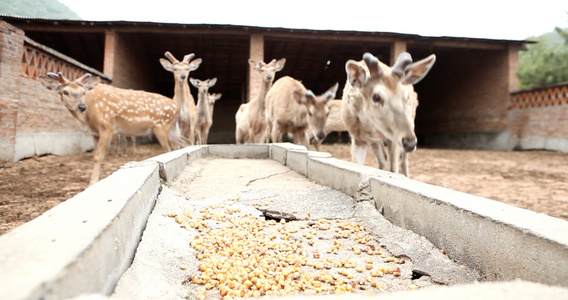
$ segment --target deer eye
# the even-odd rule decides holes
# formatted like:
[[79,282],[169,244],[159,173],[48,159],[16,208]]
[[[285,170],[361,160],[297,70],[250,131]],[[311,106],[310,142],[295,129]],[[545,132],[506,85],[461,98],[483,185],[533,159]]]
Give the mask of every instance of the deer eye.
[[379,94],[376,93],[372,95],[372,98],[373,102],[383,104],[384,101],[383,100]]
[[63,94],[67,96],[69,95],[69,92],[66,90],[65,91],[64,89]]

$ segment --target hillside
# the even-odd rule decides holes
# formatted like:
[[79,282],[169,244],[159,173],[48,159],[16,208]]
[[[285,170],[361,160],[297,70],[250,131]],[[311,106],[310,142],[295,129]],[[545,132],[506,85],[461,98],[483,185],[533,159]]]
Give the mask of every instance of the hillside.
[[20,0],[16,1],[12,0],[0,0],[0,15],[13,16],[29,18],[61,19],[65,19],[80,20],[80,17],[66,6],[56,0]]

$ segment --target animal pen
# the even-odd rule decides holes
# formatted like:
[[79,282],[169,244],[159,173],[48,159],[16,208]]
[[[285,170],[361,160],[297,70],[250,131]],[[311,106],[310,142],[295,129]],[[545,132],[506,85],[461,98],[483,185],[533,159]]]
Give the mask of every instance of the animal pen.
[[[417,89],[421,100],[416,122],[417,134],[425,144],[452,147],[508,149],[540,146],[565,151],[561,145],[567,135],[560,128],[555,132],[511,126],[527,119],[535,124],[550,119],[546,112],[566,110],[565,100],[527,107],[511,102],[510,93],[516,89],[517,53],[525,42],[450,38],[434,38],[386,33],[338,32],[202,25],[34,20],[2,17],[0,79],[3,98],[0,103],[2,161],[12,161],[42,153],[69,154],[92,148],[92,140],[68,114],[54,93],[45,93],[36,77],[50,71],[61,71],[73,79],[88,71],[122,88],[138,88],[171,94],[171,75],[159,69],[158,60],[168,48],[182,52],[195,51],[204,61],[199,78],[219,78],[216,87],[231,99],[215,110],[217,122],[211,133],[218,145],[188,147],[126,166],[32,221],[0,236],[1,299],[65,299],[91,295],[113,299],[156,297],[170,298],[239,296],[272,291],[281,293],[274,283],[257,287],[258,282],[239,281],[242,290],[223,285],[220,278],[207,277],[212,265],[219,269],[226,256],[212,262],[203,234],[229,227],[221,219],[234,224],[255,223],[257,236],[262,226],[279,232],[265,232],[275,238],[255,254],[233,248],[261,261],[261,254],[284,253],[288,256],[270,259],[295,267],[278,286],[294,290],[299,277],[316,284],[302,287],[302,294],[408,292],[445,294],[450,290],[466,298],[481,289],[513,299],[526,294],[552,297],[566,296],[568,277],[568,222],[552,217],[416,181],[395,174],[335,159],[327,154],[289,144],[231,145],[233,117],[239,105],[255,95],[258,84],[246,60],[287,57],[286,67],[280,74],[303,74],[308,85],[325,90],[331,81],[344,82],[343,63],[349,58],[358,58],[366,50],[387,59],[405,50],[421,58],[434,51],[440,63]],[[184,190],[215,166],[242,162],[275,172],[234,176],[224,168],[217,172],[225,181],[215,182],[214,177],[201,178],[215,184],[212,191]],[[157,49],[149,40],[159,39],[172,43]],[[282,188],[272,177],[292,182]],[[311,38],[327,47],[309,47]],[[327,227],[339,230],[326,237],[324,232]],[[334,266],[335,249],[343,256]],[[140,43],[148,46],[148,53],[134,46]],[[294,273],[309,269],[310,278]],[[279,245],[294,248],[294,253],[285,252]],[[206,44],[223,50],[214,52]],[[228,182],[241,177],[243,182]],[[467,284],[482,280],[482,285]]]

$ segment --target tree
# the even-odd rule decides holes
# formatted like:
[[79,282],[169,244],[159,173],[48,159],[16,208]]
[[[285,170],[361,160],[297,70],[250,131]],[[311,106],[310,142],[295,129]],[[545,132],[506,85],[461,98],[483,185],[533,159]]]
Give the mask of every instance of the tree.
[[520,88],[525,89],[543,86],[564,82],[568,82],[568,29],[555,28],[553,32],[547,33],[535,38],[528,38],[539,41],[535,44],[528,45],[528,50],[519,54],[519,69],[518,76],[520,83]]
[[20,0],[16,1],[12,0],[0,0],[0,15],[14,16],[18,17],[33,18],[58,19],[65,19],[80,20],[81,18],[74,12],[66,6],[56,0]]

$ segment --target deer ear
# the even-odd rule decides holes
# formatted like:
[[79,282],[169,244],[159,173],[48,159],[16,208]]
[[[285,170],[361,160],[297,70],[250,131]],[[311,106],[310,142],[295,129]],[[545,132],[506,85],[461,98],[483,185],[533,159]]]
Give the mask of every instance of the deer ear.
[[53,78],[49,75],[53,75],[58,76],[54,73],[47,73],[47,76],[44,76],[40,75],[39,78],[40,83],[45,87],[50,90],[56,90],[60,85],[59,81],[58,80]]
[[170,72],[173,72],[173,65],[169,60],[162,58],[159,59],[159,60],[164,69]]
[[215,85],[217,81],[217,78],[212,78],[209,83],[209,87],[211,87]]
[[403,80],[402,79],[403,84],[410,84],[414,85],[423,79],[428,73],[435,63],[436,57],[434,53],[426,58],[416,62],[409,65],[405,68]]
[[338,83],[337,83],[329,89],[324,93],[324,104],[325,104],[331,100],[335,98],[338,87]]
[[277,61],[275,67],[275,71],[278,72],[282,70],[283,69],[286,62],[286,59],[285,58],[281,58],[281,59]]
[[189,63],[189,70],[192,71],[197,70],[200,65],[202,61],[202,59],[200,58],[196,58],[198,59],[195,59]]
[[293,92],[294,99],[295,99],[297,103],[301,104],[305,104],[307,102],[305,96],[305,92],[301,89],[295,89]]
[[354,87],[359,88],[366,84],[367,80],[368,82],[368,77],[366,69],[359,63],[353,60],[349,60],[346,64],[346,68],[347,78],[348,82]]
[[219,94],[214,94],[215,101],[219,100],[222,96],[222,93],[217,93]]
[[199,86],[200,80],[196,79],[190,77],[189,80],[194,87],[199,88]]
[[97,85],[102,82],[100,77],[92,77],[89,79],[87,79],[83,85],[83,88],[87,91],[91,90]]

